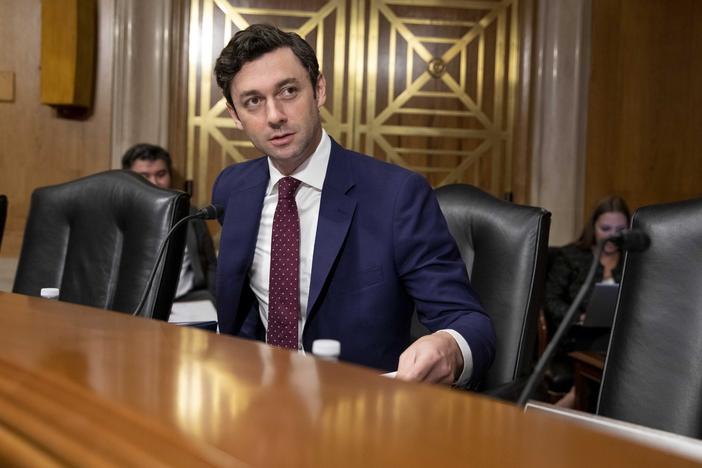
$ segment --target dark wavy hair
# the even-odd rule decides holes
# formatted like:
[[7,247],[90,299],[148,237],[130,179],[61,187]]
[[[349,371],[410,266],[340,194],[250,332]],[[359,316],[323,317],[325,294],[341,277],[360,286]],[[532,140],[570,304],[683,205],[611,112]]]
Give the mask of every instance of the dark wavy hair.
[[285,32],[269,24],[253,24],[247,28],[236,32],[232,38],[222,51],[216,62],[214,70],[217,83],[222,90],[224,96],[229,104],[234,107],[231,95],[231,83],[236,74],[240,71],[243,65],[277,49],[287,47],[291,49],[308,73],[313,89],[314,96],[316,97],[316,88],[320,73],[319,66],[315,53],[311,46],[297,34]]
[[165,163],[169,172],[172,173],[172,161],[169,153],[163,148],[156,145],[144,143],[140,143],[135,145],[128,149],[122,157],[121,161],[123,169],[131,169],[132,165],[138,160],[154,161],[159,160],[163,160]]
[[596,243],[595,234],[595,224],[600,215],[611,212],[618,213],[622,213],[626,218],[628,225],[630,218],[630,211],[624,199],[618,196],[608,196],[598,201],[589,218],[588,222],[584,227],[582,232],[575,244],[579,247],[585,249],[591,248]]

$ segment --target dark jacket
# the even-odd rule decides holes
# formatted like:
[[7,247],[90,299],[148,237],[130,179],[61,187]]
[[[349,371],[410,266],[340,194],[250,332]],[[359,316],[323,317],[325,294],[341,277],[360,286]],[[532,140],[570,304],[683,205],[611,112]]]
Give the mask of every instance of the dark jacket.
[[[561,322],[565,314],[584,282],[593,259],[593,255],[591,249],[583,249],[572,243],[561,248],[557,254],[548,272],[545,297],[545,313],[549,331],[552,334]],[[620,283],[623,265],[623,254],[618,264],[614,269],[612,273],[615,282]],[[585,296],[581,308],[582,312],[586,309],[594,287],[594,282]],[[604,267],[599,263],[595,276],[595,283],[603,280]]]

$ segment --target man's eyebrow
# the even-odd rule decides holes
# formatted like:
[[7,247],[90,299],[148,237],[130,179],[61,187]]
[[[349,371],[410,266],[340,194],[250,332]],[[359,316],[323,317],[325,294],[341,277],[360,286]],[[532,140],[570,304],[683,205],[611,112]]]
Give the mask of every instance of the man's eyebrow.
[[276,89],[280,89],[287,85],[292,84],[297,84],[298,80],[295,78],[290,78],[282,80],[276,84]]
[[[290,77],[292,78],[287,78],[282,80],[275,84],[275,89],[278,90],[289,84],[298,84],[298,79]],[[257,90],[247,90],[239,93],[239,98],[242,99],[251,96],[259,96],[263,94]]]

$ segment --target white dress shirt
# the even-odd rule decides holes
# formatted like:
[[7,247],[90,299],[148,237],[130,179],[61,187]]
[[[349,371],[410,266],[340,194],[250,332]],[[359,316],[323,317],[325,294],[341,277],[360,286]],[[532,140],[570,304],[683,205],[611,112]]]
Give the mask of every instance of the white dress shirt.
[[[324,130],[316,151],[289,176],[301,181],[295,196],[300,222],[300,282],[299,287],[301,316],[298,323],[298,349],[302,350],[302,334],[307,315],[307,309],[314,249],[322,190],[331,153],[331,140]],[[258,301],[260,316],[266,330],[268,329],[268,308],[272,229],[274,215],[278,200],[278,182],[285,176],[274,166],[269,157],[268,162],[270,176],[264,199],[253,262],[249,275],[250,286]],[[469,346],[464,337],[454,330],[444,330],[453,336],[462,351],[464,362],[463,372],[456,383],[462,384],[468,381],[472,373],[472,354]]]
[[[302,350],[302,333],[306,319],[315,239],[322,191],[331,150],[331,140],[324,131],[320,143],[314,153],[289,176],[302,181],[295,195],[300,224],[300,282],[299,286],[301,315],[298,325],[298,348]],[[274,166],[269,157],[268,162],[270,176],[264,199],[253,262],[250,274],[250,285],[258,301],[260,315],[265,328],[268,329],[268,308],[272,229],[274,215],[278,200],[278,182],[285,176]]]

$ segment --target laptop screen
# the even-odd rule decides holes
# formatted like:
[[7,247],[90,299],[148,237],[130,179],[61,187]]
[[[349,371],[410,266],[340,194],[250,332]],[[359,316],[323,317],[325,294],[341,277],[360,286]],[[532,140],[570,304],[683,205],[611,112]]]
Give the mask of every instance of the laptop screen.
[[585,327],[606,327],[608,328],[612,326],[618,295],[619,285],[615,283],[596,283],[586,310],[585,320],[582,325]]

